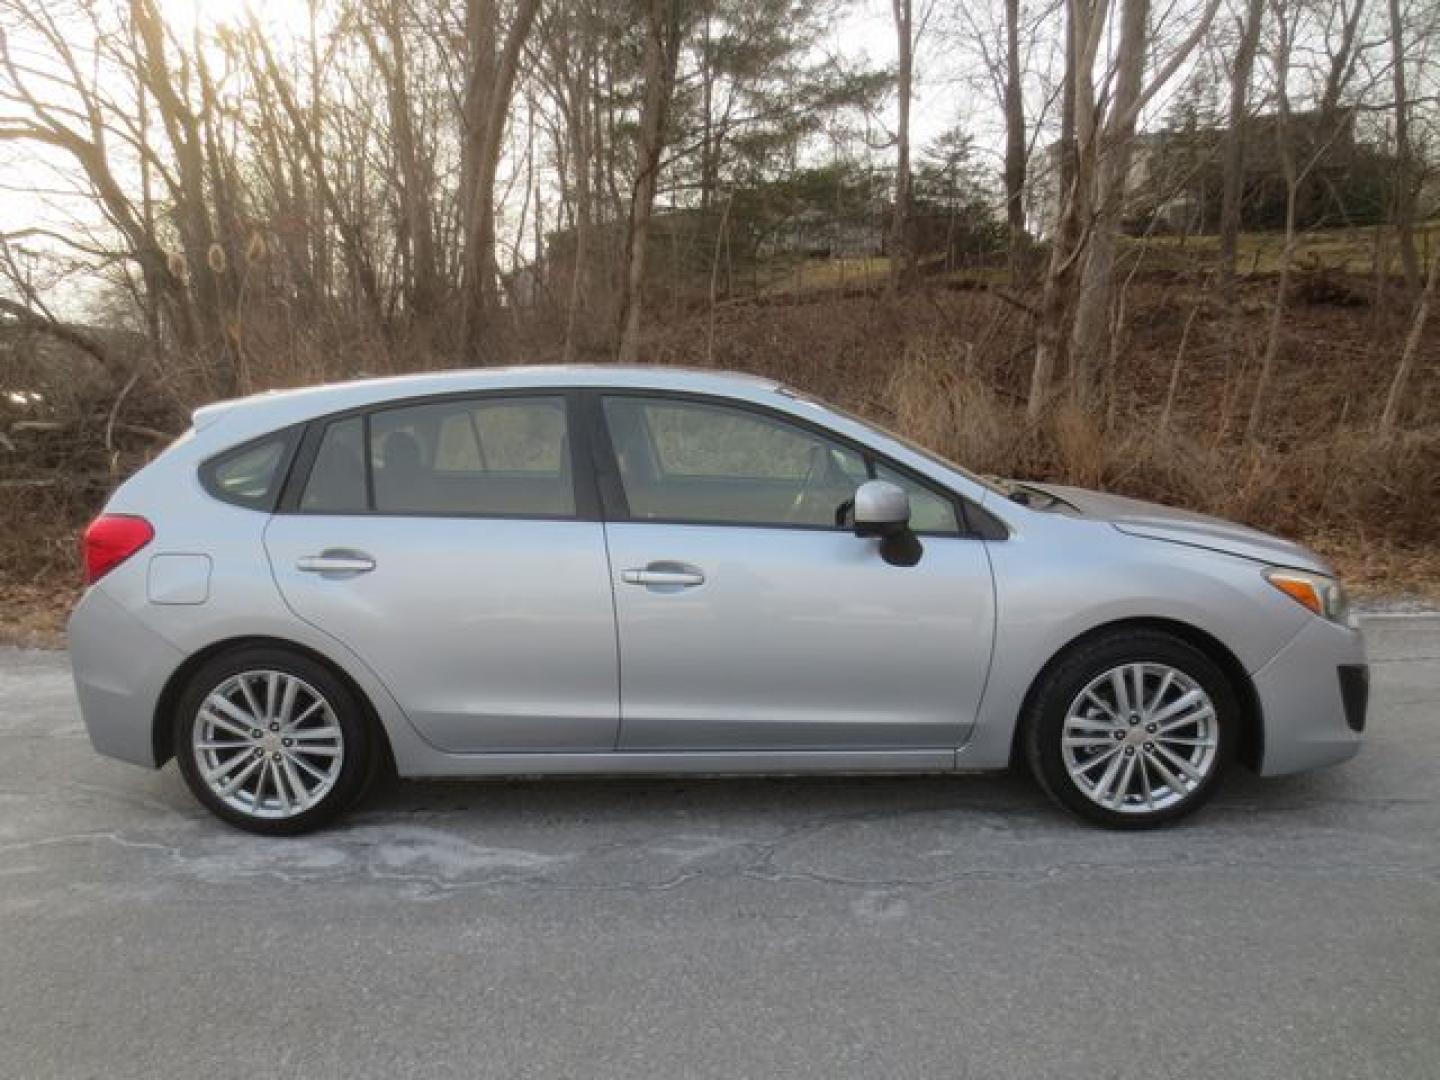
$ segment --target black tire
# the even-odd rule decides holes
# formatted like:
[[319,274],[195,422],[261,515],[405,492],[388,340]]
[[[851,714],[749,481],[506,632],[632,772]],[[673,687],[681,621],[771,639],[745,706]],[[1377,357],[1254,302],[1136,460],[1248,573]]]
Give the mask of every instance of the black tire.
[[[329,823],[358,799],[384,766],[384,751],[376,745],[365,710],[348,686],[324,665],[300,653],[279,647],[255,646],[236,649],[209,660],[195,672],[178,701],[172,718],[175,756],[188,788],[203,806],[226,823],[252,833],[271,836],[296,835],[309,832]],[[250,671],[277,671],[297,677],[324,697],[341,730],[344,750],[339,773],[329,790],[313,805],[289,817],[271,818],[252,816],[227,804],[206,784],[194,747],[193,732],[201,705],[210,693],[234,675]]]
[[[1171,823],[1199,809],[1214,794],[1229,764],[1242,717],[1234,689],[1225,674],[1208,656],[1180,638],[1159,630],[1121,628],[1089,638],[1061,655],[1042,673],[1029,699],[1022,721],[1022,746],[1032,774],[1043,789],[1056,803],[1087,821],[1113,829],[1148,829]],[[1132,663],[1164,664],[1190,677],[1208,696],[1215,711],[1217,743],[1213,763],[1202,781],[1172,806],[1126,813],[1097,804],[1075,781],[1065,763],[1062,740],[1066,716],[1073,702],[1092,681],[1115,668]]]

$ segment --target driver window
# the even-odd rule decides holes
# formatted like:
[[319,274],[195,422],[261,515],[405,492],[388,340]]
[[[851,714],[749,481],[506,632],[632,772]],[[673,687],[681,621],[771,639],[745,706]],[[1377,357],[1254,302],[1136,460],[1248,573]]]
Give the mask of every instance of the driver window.
[[837,509],[868,476],[865,461],[858,453],[799,427],[747,409],[687,401],[628,397],[606,397],[604,412],[632,519],[729,524],[788,525],[834,528]]

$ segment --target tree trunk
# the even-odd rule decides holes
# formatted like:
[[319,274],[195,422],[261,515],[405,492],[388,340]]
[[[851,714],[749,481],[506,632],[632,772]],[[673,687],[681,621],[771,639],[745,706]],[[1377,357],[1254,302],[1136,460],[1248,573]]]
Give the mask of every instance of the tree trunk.
[[1244,196],[1244,132],[1248,119],[1248,94],[1264,14],[1265,0],[1248,0],[1246,18],[1236,52],[1230,86],[1228,128],[1223,141],[1219,276],[1221,297],[1230,327],[1228,332],[1227,355],[1233,357],[1238,332],[1236,296],[1236,266]]
[[499,38],[498,14],[494,0],[468,0],[466,10],[466,36],[470,53],[462,110],[463,129],[461,198],[463,219],[461,342],[467,361],[483,363],[496,359],[498,352],[493,336],[495,311],[498,306],[494,192],[505,127],[521,52],[539,7],[539,0],[517,0],[503,45],[496,51]]
[[1004,92],[1006,135],[1004,173],[1007,226],[1009,275],[1012,286],[1022,286],[1029,278],[1029,237],[1026,231],[1024,199],[1027,165],[1027,146],[1019,42],[1020,0],[1006,0],[1005,12],[1006,28],[1006,74]]
[[593,46],[586,41],[577,77],[569,81],[568,137],[575,195],[574,248],[562,358],[567,364],[573,360],[578,318],[589,294],[590,234],[593,214],[591,173],[593,152],[592,119],[588,95],[590,73],[593,62]]
[[1245,435],[1247,441],[1254,441],[1259,433],[1269,389],[1277,362],[1296,244],[1296,207],[1300,177],[1291,136],[1291,116],[1287,79],[1291,54],[1291,30],[1281,14],[1280,33],[1274,60],[1276,72],[1277,110],[1275,129],[1278,155],[1284,174],[1287,191],[1284,246],[1281,266],[1265,349],[1247,421]]
[[1424,289],[1417,302],[1403,350],[1390,385],[1379,425],[1379,433],[1382,438],[1389,438],[1394,432],[1409,379],[1421,346],[1421,341],[1440,276],[1440,249],[1431,260]]
[[1037,421],[1048,404],[1055,374],[1065,356],[1066,328],[1071,308],[1076,263],[1083,250],[1084,222],[1088,214],[1094,122],[1093,43],[1098,0],[1067,0],[1066,63],[1060,144],[1060,186],[1036,328],[1036,346],[1027,401],[1027,420]]
[[625,275],[623,282],[618,360],[623,363],[634,363],[638,358],[638,341],[642,322],[648,235],[657,187],[660,162],[664,146],[665,130],[679,52],[678,0],[650,0],[647,12],[644,69],[645,91],[642,109],[637,173],[633,187],[626,244]]
[[1393,176],[1392,215],[1407,286],[1412,296],[1420,288],[1420,263],[1416,248],[1414,230],[1415,204],[1412,152],[1410,141],[1405,55],[1400,0],[1388,0],[1393,95],[1394,99],[1396,157]]
[[894,203],[889,241],[890,255],[889,289],[894,294],[908,284],[913,274],[913,255],[909,236],[911,192],[910,157],[910,120],[913,83],[913,54],[914,46],[912,0],[891,0],[897,37],[898,63],[897,90],[898,105],[897,158]]
[[1108,108],[1108,119],[1099,140],[1090,242],[1080,278],[1079,297],[1070,346],[1073,376],[1070,389],[1077,402],[1088,407],[1094,394],[1097,372],[1107,351],[1105,344],[1111,321],[1118,240],[1123,221],[1125,196],[1148,45],[1150,0],[1123,0],[1114,97]]
[[370,55],[384,82],[390,124],[391,140],[398,177],[398,200],[397,243],[410,269],[400,284],[410,318],[420,322],[432,316],[438,307],[441,283],[431,209],[433,202],[433,176],[419,142],[409,84],[407,50],[403,29],[393,5],[383,8],[382,24],[390,43],[390,57],[386,56],[370,29],[361,21],[360,29]]

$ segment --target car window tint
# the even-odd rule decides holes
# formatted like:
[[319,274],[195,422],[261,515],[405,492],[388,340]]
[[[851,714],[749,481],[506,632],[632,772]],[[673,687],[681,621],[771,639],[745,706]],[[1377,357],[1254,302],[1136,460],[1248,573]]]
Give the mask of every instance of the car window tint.
[[798,426],[749,410],[705,403],[614,396],[604,400],[604,412],[632,518],[740,524],[835,526],[835,512],[867,475],[864,459],[852,450]]
[[569,466],[569,445],[565,401],[557,397],[446,401],[379,411],[371,415],[369,460],[373,475],[376,511],[387,513],[569,516],[575,513],[574,488]]
[[366,510],[366,488],[362,448],[363,438],[363,422],[358,416],[334,422],[327,425],[299,503],[301,511],[323,513],[360,513]]
[[960,533],[954,502],[884,465],[876,465],[876,478],[894,483],[906,491],[909,499],[911,512],[910,527],[915,532],[949,534],[954,535]]
[[235,451],[223,456],[208,466],[211,492],[224,501],[254,509],[268,509],[272,507],[280,481],[281,465],[285,458],[289,440],[287,436],[278,436]]

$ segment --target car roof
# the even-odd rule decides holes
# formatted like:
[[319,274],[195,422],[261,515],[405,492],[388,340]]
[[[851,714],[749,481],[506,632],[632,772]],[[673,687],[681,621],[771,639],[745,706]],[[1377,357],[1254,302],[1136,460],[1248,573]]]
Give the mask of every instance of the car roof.
[[217,402],[194,410],[193,422],[198,431],[225,417],[245,415],[246,426],[281,426],[330,413],[387,401],[483,390],[574,387],[601,387],[678,390],[752,399],[768,396],[783,388],[776,380],[744,373],[650,365],[521,365],[502,367],[470,368],[355,380],[284,390],[272,390],[247,397]]

